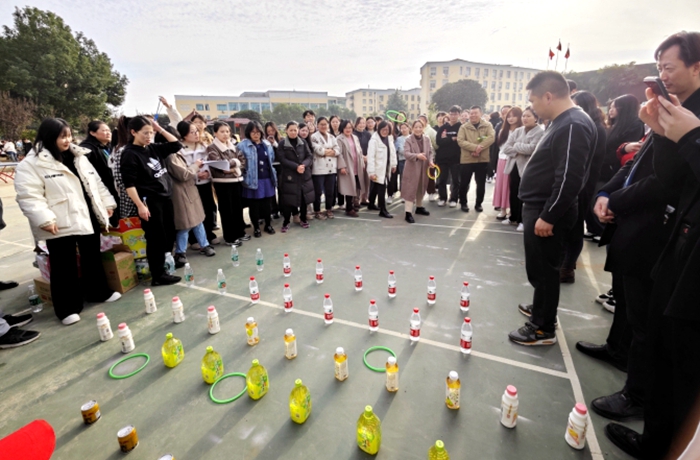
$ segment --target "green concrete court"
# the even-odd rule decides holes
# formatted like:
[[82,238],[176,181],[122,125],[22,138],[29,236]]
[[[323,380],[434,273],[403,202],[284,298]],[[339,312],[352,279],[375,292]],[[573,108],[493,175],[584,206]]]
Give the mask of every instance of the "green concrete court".
[[[364,211],[358,219],[341,218],[323,222],[313,221],[308,231],[293,225],[289,233],[253,239],[241,247],[241,267],[232,268],[227,247],[217,246],[217,257],[189,256],[197,278],[194,289],[183,285],[154,288],[159,311],[146,316],[140,286],[115,304],[86,306],[79,324],[63,327],[48,307],[29,325],[43,334],[34,344],[0,352],[0,436],[4,436],[35,419],[45,418],[57,432],[55,459],[122,459],[115,433],[128,423],[136,426],[141,443],[127,458],[153,459],[170,452],[180,459],[368,459],[355,445],[355,424],[365,405],[371,404],[382,421],[383,438],[379,459],[423,459],[434,440],[443,439],[452,459],[627,459],[602,433],[607,420],[593,414],[585,451],[575,451],[564,442],[565,425],[573,404],[620,390],[626,375],[606,364],[596,362],[574,350],[576,341],[603,342],[613,318],[593,298],[610,287],[610,276],[602,270],[606,251],[586,242],[574,285],[562,286],[557,346],[530,348],[509,343],[506,334],[526,321],[515,307],[533,294],[525,275],[521,234],[497,222],[491,205],[481,214],[427,204],[431,217],[417,216],[415,226],[404,223],[400,199],[389,208],[397,217],[389,221]],[[0,186],[9,228],[0,234],[0,279],[16,279],[21,287],[1,293],[0,304],[8,314],[27,308],[26,288],[39,271],[31,267],[33,245],[28,226],[14,200],[13,187]],[[246,372],[256,357],[270,374],[270,392],[256,403],[246,396],[229,405],[214,405],[201,378],[200,362],[208,344],[222,355],[226,372]],[[123,357],[116,334],[117,323],[128,322],[139,352],[149,353],[152,362],[138,375],[118,382],[107,375],[111,365]],[[384,387],[384,375],[367,370],[361,361],[365,349],[378,344],[395,350],[400,368],[400,391],[391,395]],[[472,290],[470,315],[475,330],[472,356],[464,357],[459,351],[459,334],[463,316],[458,307],[460,284],[469,280]],[[289,418],[288,399],[296,378],[301,378],[312,393],[313,411],[305,425],[296,425]],[[518,426],[510,431],[499,424],[500,399],[507,384],[517,385],[520,403]],[[172,370],[164,367],[159,351],[168,331],[183,341],[186,359]],[[444,405],[444,381],[449,370],[458,370],[462,384],[461,409],[453,412]],[[342,383],[334,379],[332,354],[341,345],[349,355],[349,379]],[[79,406],[93,398],[101,405],[102,417],[95,425],[84,426]],[[412,347],[408,338],[409,315],[417,305],[423,318],[421,341]],[[109,316],[116,338],[100,343],[94,316],[103,310]],[[299,356],[291,361],[285,360],[282,336],[288,326],[297,334]],[[255,348],[246,345],[244,323],[249,315],[257,319],[262,340]],[[367,305],[375,297],[380,309],[380,331],[371,334],[367,327]],[[230,378],[217,386],[217,397],[230,397],[243,389],[243,378]],[[207,334],[206,306],[216,305],[223,330],[215,336]],[[176,325],[171,322],[170,297],[180,295],[185,306],[186,322]],[[334,301],[336,323],[326,327],[322,319],[322,297],[328,291]],[[260,282],[261,302],[254,306],[248,301],[247,279],[253,274]],[[282,311],[282,286],[289,281],[294,295],[294,313]],[[426,306],[426,282],[432,274],[438,282],[437,305]],[[396,271],[399,295],[391,301],[387,295],[387,275],[390,268]],[[221,296],[216,291],[216,268],[223,268],[228,280],[228,294]],[[364,291],[355,293],[352,276],[356,263],[363,267]],[[315,258],[324,260],[326,282],[317,286],[314,279]],[[291,255],[293,271],[291,278],[282,277],[282,253]],[[264,250],[265,271],[255,272],[255,248]],[[370,355],[371,364],[381,365],[387,356],[381,352]],[[139,362],[133,361],[118,370],[125,373]],[[493,186],[487,186],[487,204]],[[640,421],[630,426],[642,429]]]

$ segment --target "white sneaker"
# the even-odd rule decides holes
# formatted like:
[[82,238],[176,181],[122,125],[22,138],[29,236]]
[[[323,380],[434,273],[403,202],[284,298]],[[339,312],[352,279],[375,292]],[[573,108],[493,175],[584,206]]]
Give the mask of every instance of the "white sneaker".
[[77,314],[71,314],[62,320],[62,324],[65,325],[71,325],[79,321],[80,321],[80,316]]
[[444,200],[439,200],[437,205],[440,207],[444,207],[446,205],[446,201]]
[[391,205],[393,202],[393,200],[392,196],[388,196],[390,197],[387,197],[386,202],[387,205]]
[[434,202],[438,200],[439,196],[437,193],[434,193],[429,195],[429,200],[430,202]]
[[521,223],[517,226],[516,231],[521,232],[525,231],[524,230],[524,227],[522,223]]
[[451,201],[449,203],[449,207],[452,208],[456,208],[457,206],[457,202]]
[[497,219],[501,219],[505,218],[507,214],[506,214],[505,210],[501,210],[497,215],[496,217]]
[[510,225],[511,223],[511,221],[507,218],[501,221],[501,223],[505,225]]
[[109,303],[114,302],[120,299],[122,296],[121,294],[117,292],[113,292],[113,293],[109,298],[104,301]]

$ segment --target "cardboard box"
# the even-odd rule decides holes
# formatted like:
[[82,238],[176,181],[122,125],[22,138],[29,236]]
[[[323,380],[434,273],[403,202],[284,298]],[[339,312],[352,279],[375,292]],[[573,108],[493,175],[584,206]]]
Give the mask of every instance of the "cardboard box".
[[120,237],[124,245],[128,246],[132,253],[134,259],[146,258],[146,245],[145,232],[141,228],[137,228],[123,232],[112,231],[107,234],[110,235]]
[[39,277],[34,279],[34,283],[36,292],[39,296],[44,304],[48,306],[52,306],[52,299],[51,295],[50,282],[41,277]]
[[103,264],[109,288],[115,291],[123,294],[138,285],[138,279],[136,271],[134,258],[129,247],[125,245],[115,245],[112,250],[102,253]]
[[128,218],[124,218],[119,220],[118,227],[116,230],[120,233],[124,233],[131,230],[138,229],[142,229],[140,217],[130,217]]

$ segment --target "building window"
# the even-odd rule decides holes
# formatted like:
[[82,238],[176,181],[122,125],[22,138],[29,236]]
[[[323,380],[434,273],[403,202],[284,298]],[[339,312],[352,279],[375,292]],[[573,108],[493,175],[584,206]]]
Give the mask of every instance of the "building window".
[[443,75],[448,76],[449,74],[449,66],[444,66],[443,69]]
[[510,82],[506,82],[506,89],[510,89]]
[[493,112],[495,110],[495,106],[494,105],[490,105],[490,110],[488,111]]
[[241,111],[245,110],[249,110],[249,103],[245,102],[241,102],[240,104],[239,102],[240,109]]
[[501,100],[502,98],[502,93],[499,92],[498,94],[498,98],[496,99]]
[[507,78],[511,78],[511,71],[507,71]]
[[216,118],[221,119],[225,119],[229,117],[226,115],[218,115],[218,117]]
[[502,89],[503,83],[499,81],[498,88],[499,90]]
[[527,79],[530,80],[531,78],[531,74],[529,71],[527,74]]
[[520,75],[519,76],[521,81],[524,77],[524,72],[522,71],[520,71]]
[[203,111],[204,109],[204,105],[202,104],[196,104],[196,110],[199,111]]
[[268,110],[272,110],[272,104],[268,103],[261,103],[261,108],[263,111]]
[[211,120],[211,119],[210,115],[206,115],[206,120]]
[[382,94],[381,96],[380,94],[379,99],[380,102],[384,100],[384,96]]
[[210,110],[210,108],[209,104],[205,104],[205,110],[208,111]]
[[522,101],[523,94],[522,96],[522,94],[518,94],[518,100],[521,101]]
[[364,96],[366,96],[366,91],[363,91],[362,94]]
[[260,113],[261,112],[261,108],[260,103],[251,103],[251,110],[253,110]]
[[226,112],[228,108],[227,104],[217,104],[216,107],[217,107],[217,111]]
[[487,87],[488,86],[487,81],[483,81],[482,86],[485,90]]
[[436,88],[436,82],[435,80],[431,80],[430,83],[430,89],[433,90]]
[[460,66],[460,75],[463,75],[463,66]]
[[373,99],[369,99],[369,104],[373,104]]
[[489,69],[484,69],[484,77],[488,77],[489,75]]
[[229,111],[235,112],[238,111],[238,103],[234,102],[230,102],[229,101],[228,106]]
[[520,82],[519,87],[520,91],[521,90],[523,89],[523,84],[524,83]]
[[491,83],[491,89],[495,89],[496,87],[496,83],[497,82],[493,81]]
[[499,78],[502,78],[503,76],[503,70],[500,70],[499,73]]
[[505,93],[505,99],[506,101],[509,100],[509,93]]
[[480,77],[480,70],[482,69],[478,68],[475,68],[475,77],[478,78]]
[[492,92],[490,95],[490,99],[493,100],[495,100],[495,93]]
[[364,105],[362,109],[363,113],[366,113],[367,111],[366,105],[365,107]]
[[411,95],[411,101],[414,101],[415,99],[415,95]]
[[436,76],[436,67],[430,67],[430,75],[431,77]]
[[465,75],[469,77],[471,74],[471,67],[466,67],[466,70]]
[[366,99],[363,99],[362,102],[364,104],[366,104]]
[[412,109],[410,110],[414,110],[415,108],[415,104],[411,104],[410,108]]
[[381,111],[385,110],[385,108],[384,104],[381,104],[380,106],[380,110],[383,110]]

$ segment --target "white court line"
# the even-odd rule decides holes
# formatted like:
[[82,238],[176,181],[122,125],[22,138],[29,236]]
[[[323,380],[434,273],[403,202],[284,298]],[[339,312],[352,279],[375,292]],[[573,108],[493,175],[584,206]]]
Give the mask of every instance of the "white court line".
[[338,219],[352,220],[359,221],[377,222],[381,222],[380,221],[379,219],[367,219],[356,217],[348,217],[336,216],[333,218]]
[[[521,362],[478,351],[472,351],[472,355],[492,361],[565,379],[571,378],[571,374]],[[424,338],[420,338],[420,343],[428,344],[437,347],[461,353],[460,348],[457,346],[447,344]],[[362,324],[351,321],[335,318],[333,322],[365,330],[369,330],[367,324]],[[377,331],[379,333],[409,340],[410,335],[381,328]],[[318,319],[322,319],[325,317],[321,314],[296,309],[291,312]],[[280,310],[284,310],[284,306],[261,300],[256,304]],[[250,302],[250,298],[235,294],[225,293],[224,296],[247,302]],[[188,288],[210,293],[222,295],[216,290],[196,286],[192,286]],[[179,283],[180,286],[188,287],[183,283]]]
[[[416,226],[424,226],[429,227],[442,228],[462,230],[471,230],[473,227],[460,227],[445,225],[429,224],[415,223],[409,225]],[[510,231],[495,230],[487,229],[481,229],[480,232],[497,233],[515,235],[522,237],[522,232]]]
[[4,240],[0,240],[0,244],[8,244],[22,247],[32,249],[34,249],[34,246],[27,245],[9,241]]
[[[454,221],[461,222],[475,222],[479,219],[475,220],[465,219],[445,218],[439,218],[442,220]],[[503,225],[503,227],[506,227],[506,225],[502,224],[502,221],[485,221],[484,224],[490,224]],[[486,219],[490,218],[486,215]],[[480,215],[484,215],[483,213]]]
[[[585,400],[579,378],[575,368],[560,320],[556,328],[556,334],[563,357],[568,377],[571,383],[576,402],[585,404]],[[604,460],[604,456],[602,452],[596,435],[594,426],[591,418],[589,409],[588,419],[589,429],[586,437],[593,460]]]

